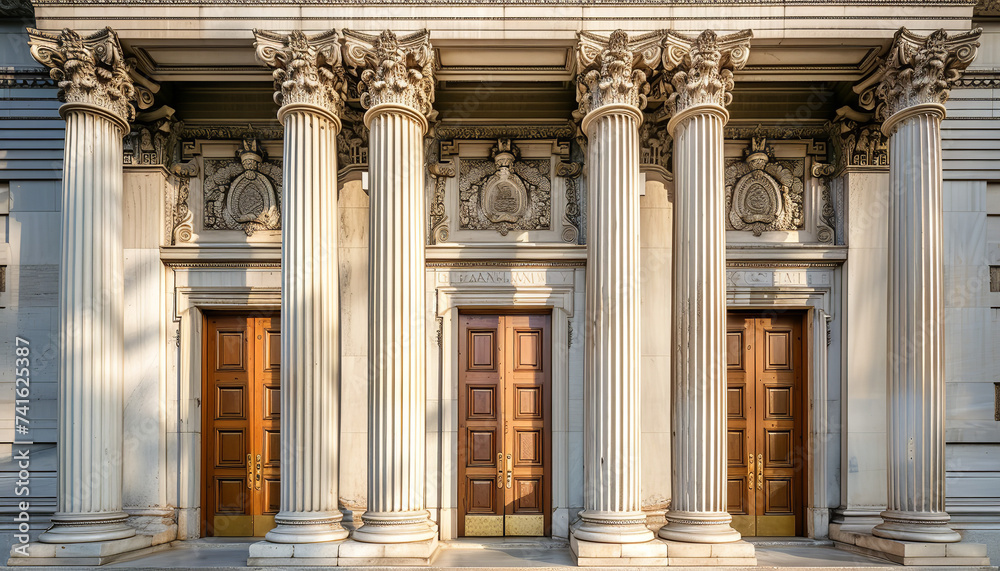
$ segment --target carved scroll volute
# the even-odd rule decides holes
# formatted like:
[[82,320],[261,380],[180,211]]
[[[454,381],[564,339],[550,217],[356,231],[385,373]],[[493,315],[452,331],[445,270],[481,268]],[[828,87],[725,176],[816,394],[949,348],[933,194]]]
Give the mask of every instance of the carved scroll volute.
[[428,166],[429,173],[436,183],[430,211],[431,226],[431,243],[436,244],[448,241],[449,237],[449,220],[446,212],[445,199],[447,179],[455,176],[456,172],[454,162],[435,163]]
[[122,129],[122,137],[128,132],[128,123],[136,118],[133,103],[135,99],[135,88],[129,74],[129,67],[124,56],[117,34],[109,27],[84,37],[69,28],[55,34],[28,28],[31,55],[40,63],[50,68],[50,76],[58,83],[60,100],[68,105],[95,106],[105,111],[115,118]]
[[883,73],[876,92],[882,102],[876,110],[876,118],[885,121],[882,131],[889,133],[892,127],[903,116],[892,118],[899,113],[915,107],[929,105],[938,106],[942,118],[944,113],[943,104],[947,101],[951,87],[976,57],[979,44],[978,40],[982,32],[981,28],[951,36],[942,28],[927,36],[919,36],[902,27],[895,35],[893,43],[882,69]]
[[[346,64],[354,75],[360,74],[360,103],[366,109],[371,110],[381,105],[393,105],[411,109],[427,120],[433,120],[437,113],[433,110],[434,95],[434,54],[429,39],[429,32],[424,30],[399,38],[392,32],[387,30],[376,36],[350,30],[344,30]],[[366,114],[366,123],[371,115]]]
[[627,33],[622,30],[616,30],[608,38],[588,32],[580,32],[577,50],[577,97],[578,109],[573,113],[577,119],[581,119],[591,112],[607,105],[622,105],[632,107],[639,111],[645,108],[649,91],[649,79],[659,63],[663,33],[659,32],[643,35],[630,40]]
[[689,109],[699,106],[710,105],[725,108],[732,100],[731,90],[734,86],[734,71],[741,69],[748,59],[752,31],[746,30],[720,37],[712,30],[706,30],[695,38],[668,32],[663,41],[662,58],[665,72],[672,75],[668,84],[663,85],[669,96],[665,103],[674,117]]
[[309,105],[321,108],[339,119],[343,116],[347,87],[346,75],[342,62],[339,35],[334,31],[308,36],[298,30],[286,35],[254,29],[256,55],[259,60],[273,68],[274,88],[274,101],[284,109],[293,105]]

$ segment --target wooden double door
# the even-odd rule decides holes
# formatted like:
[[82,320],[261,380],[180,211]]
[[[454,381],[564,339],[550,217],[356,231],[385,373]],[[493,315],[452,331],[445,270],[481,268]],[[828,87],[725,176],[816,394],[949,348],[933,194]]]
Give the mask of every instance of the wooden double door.
[[280,507],[280,322],[279,315],[238,315],[207,314],[205,322],[203,393],[203,493],[202,498],[203,536],[261,536],[274,527],[274,517]]
[[458,491],[460,536],[541,536],[551,534],[551,315],[460,314],[459,364]]
[[733,517],[733,527],[745,536],[794,536],[803,534],[806,458],[804,441],[803,375],[804,371],[802,313],[763,317],[751,314],[729,313],[727,330],[727,407],[728,511]]

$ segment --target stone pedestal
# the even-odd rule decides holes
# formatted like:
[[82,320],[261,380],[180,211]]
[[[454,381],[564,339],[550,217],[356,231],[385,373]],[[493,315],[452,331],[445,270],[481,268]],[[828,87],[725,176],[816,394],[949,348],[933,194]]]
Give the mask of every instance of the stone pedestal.
[[[437,529],[425,508],[425,265],[424,250],[426,245],[423,140],[428,127],[426,115],[431,113],[433,54],[425,31],[400,39],[387,30],[377,37],[346,30],[348,64],[365,69],[361,73],[362,104],[368,109],[363,120],[370,130],[369,165],[370,202],[369,297],[371,324],[369,342],[369,427],[368,506],[362,518],[364,524],[353,533],[354,547],[345,547],[348,553],[366,553],[356,542],[379,544],[426,542],[429,549],[436,546]],[[384,555],[350,555],[351,560],[371,557],[412,559],[390,546],[373,546],[369,549]]]
[[718,39],[712,31],[705,31],[696,39],[667,35],[676,48],[665,51],[673,57],[687,56],[674,62],[673,81],[675,92],[669,101],[673,115],[667,127],[674,139],[675,204],[674,209],[674,242],[673,341],[676,352],[672,361],[672,404],[673,450],[672,497],[666,525],[658,531],[661,538],[677,542],[722,543],[738,541],[741,535],[731,527],[726,500],[725,336],[726,332],[725,212],[723,129],[729,115],[725,108],[733,86],[732,71],[742,66],[748,56],[749,31]]
[[133,538],[135,530],[126,523],[128,517],[122,508],[124,297],[123,202],[122,139],[134,114],[131,102],[134,92],[116,33],[107,28],[85,38],[68,29],[57,35],[29,29],[32,57],[60,75],[60,113],[66,121],[61,217],[62,235],[59,274],[59,340],[57,508],[52,517],[52,527],[39,537],[40,544],[28,545],[29,557],[11,557],[11,565],[58,565],[79,564],[79,557],[94,561],[151,545],[151,537]]
[[844,550],[884,559],[903,565],[936,566],[989,566],[986,544],[960,543],[921,542],[902,541],[877,537],[869,533],[849,531],[838,524],[830,524],[830,539],[834,541],[836,546]]
[[626,564],[619,559],[586,555],[590,551],[615,551],[616,557],[630,559],[621,553],[621,545],[590,549],[586,546],[598,544],[644,544],[654,539],[640,505],[639,340],[639,184],[638,127],[642,120],[638,91],[645,81],[645,72],[633,69],[635,46],[629,46],[628,36],[619,29],[608,40],[588,34],[581,35],[580,55],[599,54],[580,74],[589,91],[579,100],[583,117],[581,128],[588,138],[588,261],[587,265],[584,400],[584,510],[580,514],[580,523],[572,530],[574,545],[583,545],[581,559],[597,565],[606,559],[616,565]]
[[337,168],[336,135],[340,131],[344,89],[331,79],[343,75],[337,33],[330,32],[308,37],[297,31],[288,36],[256,30],[257,58],[275,69],[275,99],[281,106],[277,115],[285,130],[283,153],[281,343],[281,509],[275,517],[276,527],[267,533],[264,541],[250,547],[248,564],[273,565],[336,565],[336,541],[346,539],[349,533],[340,524],[342,515],[338,508],[339,414],[340,365],[339,358],[339,272],[337,250]]

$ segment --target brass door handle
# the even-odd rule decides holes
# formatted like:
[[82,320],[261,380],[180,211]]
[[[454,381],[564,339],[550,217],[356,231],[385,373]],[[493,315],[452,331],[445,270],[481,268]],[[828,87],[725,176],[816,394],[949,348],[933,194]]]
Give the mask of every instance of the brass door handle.
[[512,456],[508,453],[506,457],[507,466],[506,481],[506,486],[508,489],[512,487]]
[[504,486],[503,454],[504,453],[498,451],[497,458],[497,488],[501,490]]
[[748,489],[753,491],[754,485],[754,456],[751,452],[748,456]]
[[255,489],[260,491],[261,487],[261,455],[257,453],[256,460],[255,488]]
[[247,486],[248,490],[253,488],[253,467],[252,454],[247,454]]
[[763,459],[762,454],[758,454],[757,459],[757,489],[762,491],[763,479]]

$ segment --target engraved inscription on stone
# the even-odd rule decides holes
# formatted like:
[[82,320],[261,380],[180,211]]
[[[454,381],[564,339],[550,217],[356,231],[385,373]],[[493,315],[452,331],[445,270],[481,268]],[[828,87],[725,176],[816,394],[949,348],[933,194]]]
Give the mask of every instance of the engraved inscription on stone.
[[491,159],[466,159],[461,161],[459,197],[459,228],[471,230],[494,230],[505,237],[511,230],[549,230],[551,225],[551,189],[549,161],[536,159],[519,159],[519,151],[510,139],[500,139],[491,151]]
[[242,230],[249,236],[260,230],[280,230],[280,208],[282,188],[281,160],[270,161],[257,140],[245,140],[236,154],[236,160],[205,159],[204,198],[204,228],[216,230]]

